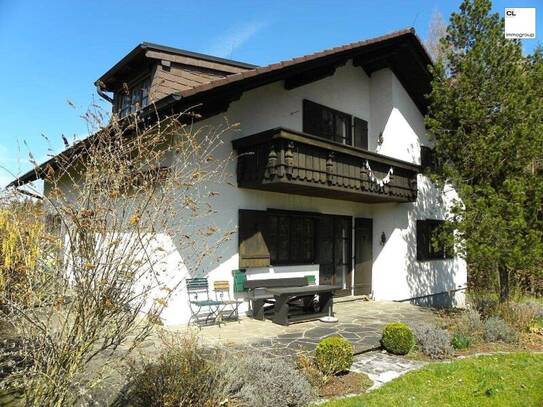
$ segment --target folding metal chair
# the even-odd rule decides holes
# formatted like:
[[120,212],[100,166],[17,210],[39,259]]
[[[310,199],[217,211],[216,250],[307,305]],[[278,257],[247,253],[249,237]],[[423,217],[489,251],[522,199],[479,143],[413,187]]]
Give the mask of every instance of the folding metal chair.
[[232,298],[230,294],[230,283],[226,280],[219,280],[214,282],[213,287],[215,294],[215,298],[223,304],[219,309],[219,314],[223,320],[227,320],[232,319],[239,321],[239,306],[243,301]]
[[198,278],[187,279],[186,284],[191,314],[188,324],[194,323],[199,326],[216,322],[220,307],[224,304],[220,301],[210,299],[208,282],[207,278],[198,277]]

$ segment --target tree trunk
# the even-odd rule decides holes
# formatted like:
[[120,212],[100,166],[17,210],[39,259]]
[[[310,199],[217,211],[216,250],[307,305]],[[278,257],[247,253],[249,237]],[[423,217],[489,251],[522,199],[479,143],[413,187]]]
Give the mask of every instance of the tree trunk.
[[510,292],[509,279],[509,269],[505,266],[501,265],[498,267],[499,279],[500,299],[500,303],[508,302]]

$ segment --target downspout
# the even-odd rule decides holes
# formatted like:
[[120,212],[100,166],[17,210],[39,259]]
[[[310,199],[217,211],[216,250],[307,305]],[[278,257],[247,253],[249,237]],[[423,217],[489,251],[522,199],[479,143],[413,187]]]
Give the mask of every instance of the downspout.
[[104,92],[103,89],[105,88],[105,84],[103,82],[99,81],[98,80],[95,84],[98,95],[108,102],[112,104],[113,104],[113,99]]

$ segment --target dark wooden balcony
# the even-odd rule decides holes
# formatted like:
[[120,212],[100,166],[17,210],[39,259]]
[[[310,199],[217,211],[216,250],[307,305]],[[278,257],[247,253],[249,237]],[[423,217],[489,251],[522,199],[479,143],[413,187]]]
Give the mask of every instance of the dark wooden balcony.
[[383,202],[411,202],[417,199],[417,174],[420,170],[420,166],[353,147],[344,145],[311,135],[282,128],[277,128],[235,140],[232,144],[238,155],[237,168],[238,187],[370,203]]

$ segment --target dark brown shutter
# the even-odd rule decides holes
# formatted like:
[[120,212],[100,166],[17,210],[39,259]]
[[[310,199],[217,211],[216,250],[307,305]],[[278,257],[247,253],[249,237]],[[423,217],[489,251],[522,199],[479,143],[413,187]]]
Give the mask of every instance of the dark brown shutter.
[[423,220],[417,220],[416,223],[417,256],[417,260],[423,261],[428,259],[429,251],[428,221]]
[[367,150],[368,148],[368,125],[367,121],[354,117],[354,146],[360,148]]
[[239,268],[261,267],[270,266],[270,251],[266,242],[267,228],[267,211],[245,210],[239,210]]
[[430,148],[425,146],[421,146],[420,150],[421,162],[421,166],[423,171],[430,170],[435,170],[436,166],[435,158],[435,154],[434,150]]
[[303,112],[302,116],[303,124],[303,132],[314,135],[321,135],[322,129],[321,130],[322,122],[322,115],[321,110],[319,105],[315,103],[308,100],[303,100]]

